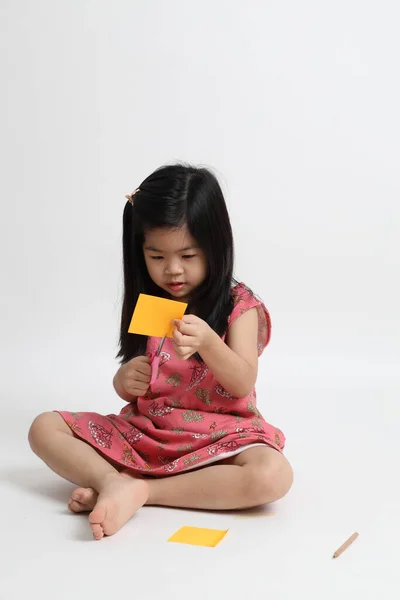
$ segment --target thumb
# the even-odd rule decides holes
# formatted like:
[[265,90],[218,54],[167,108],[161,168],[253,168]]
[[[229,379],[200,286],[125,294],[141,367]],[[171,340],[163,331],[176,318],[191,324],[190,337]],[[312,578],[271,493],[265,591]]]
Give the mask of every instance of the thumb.
[[148,363],[150,362],[150,358],[148,356],[144,355],[136,357],[138,361],[142,362],[146,362]]

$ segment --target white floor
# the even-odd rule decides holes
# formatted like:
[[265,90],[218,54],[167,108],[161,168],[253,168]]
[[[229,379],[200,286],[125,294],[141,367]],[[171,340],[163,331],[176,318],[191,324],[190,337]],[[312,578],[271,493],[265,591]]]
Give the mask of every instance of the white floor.
[[[92,541],[86,517],[69,514],[65,506],[72,486],[52,474],[31,452],[26,441],[26,433],[34,413],[26,408],[26,398],[1,419],[1,502],[2,510],[0,599],[11,600],[37,596],[42,599],[125,598],[202,599],[211,596],[225,599],[246,597],[284,599],[292,598],[323,599],[398,599],[400,595],[400,578],[398,570],[400,528],[399,503],[400,411],[399,407],[400,385],[382,380],[355,384],[349,379],[334,383],[293,381],[285,386],[268,389],[268,403],[260,401],[260,406],[266,417],[284,430],[287,436],[287,455],[295,469],[295,486],[286,498],[263,512],[224,514],[144,507],[117,535],[98,542]],[[229,530],[227,536],[215,549],[168,543],[167,538],[184,524]],[[359,531],[360,537],[338,560],[332,560],[332,553],[354,531]]]

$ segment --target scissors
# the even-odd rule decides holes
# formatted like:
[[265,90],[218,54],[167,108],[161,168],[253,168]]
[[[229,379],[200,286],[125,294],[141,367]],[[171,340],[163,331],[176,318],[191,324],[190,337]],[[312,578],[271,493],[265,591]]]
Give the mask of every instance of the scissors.
[[153,384],[157,378],[159,365],[160,361],[160,354],[164,343],[166,338],[166,336],[164,336],[161,340],[157,350],[153,356],[151,362],[151,370],[152,368],[150,384]]

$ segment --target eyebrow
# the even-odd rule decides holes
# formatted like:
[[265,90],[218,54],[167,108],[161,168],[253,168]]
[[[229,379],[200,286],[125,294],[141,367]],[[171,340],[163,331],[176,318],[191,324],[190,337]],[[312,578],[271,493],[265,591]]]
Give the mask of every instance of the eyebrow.
[[[152,246],[145,246],[145,248],[143,249],[154,252],[163,253],[163,251],[156,248]],[[199,247],[191,245],[183,248],[177,251],[178,252],[182,252],[197,248]]]

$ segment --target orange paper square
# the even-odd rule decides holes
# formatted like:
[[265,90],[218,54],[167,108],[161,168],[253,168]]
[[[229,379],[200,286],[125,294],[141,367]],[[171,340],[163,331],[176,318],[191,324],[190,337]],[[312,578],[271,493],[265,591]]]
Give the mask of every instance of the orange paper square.
[[185,526],[177,531],[174,535],[170,537],[167,541],[201,546],[214,547],[224,538],[228,530],[219,530]]
[[138,334],[157,337],[172,337],[172,333],[174,326],[170,323],[174,319],[182,319],[187,307],[185,303],[144,294],[140,294],[131,321],[128,332]]

